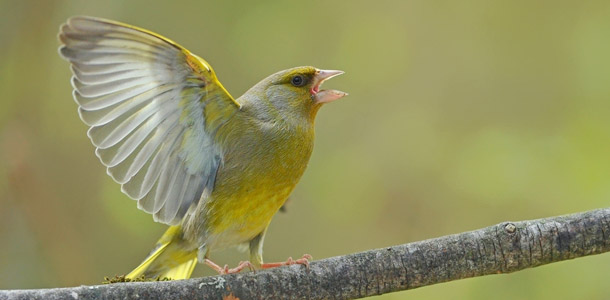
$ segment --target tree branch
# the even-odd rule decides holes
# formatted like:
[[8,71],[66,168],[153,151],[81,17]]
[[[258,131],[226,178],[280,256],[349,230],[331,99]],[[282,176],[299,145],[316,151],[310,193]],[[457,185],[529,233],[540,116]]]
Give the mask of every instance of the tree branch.
[[315,261],[311,263],[309,271],[300,265],[248,273],[206,277],[187,280],[158,282],[140,282],[52,289],[0,291],[0,299],[130,299],[134,298],[157,299],[323,299],[331,298],[351,299],[410,289],[460,279],[493,274],[508,273],[574,258],[610,251],[610,208],[569,215],[529,221],[507,222],[473,231],[417,242]]

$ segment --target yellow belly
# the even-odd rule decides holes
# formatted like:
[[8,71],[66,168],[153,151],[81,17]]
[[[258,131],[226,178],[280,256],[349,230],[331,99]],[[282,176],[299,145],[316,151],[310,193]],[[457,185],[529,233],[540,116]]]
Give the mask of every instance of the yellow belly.
[[256,130],[238,130],[218,131],[225,141],[234,141],[225,148],[223,163],[218,171],[214,188],[209,198],[202,200],[185,225],[185,236],[199,247],[204,246],[211,250],[235,246],[248,242],[265,230],[274,215],[287,199],[305,170],[313,148],[313,130],[311,126],[292,128],[287,131],[279,131],[281,127],[261,127],[257,123],[240,126],[242,128],[256,128]]
[[220,249],[245,243],[249,241],[264,230],[269,224],[272,218],[283,204],[290,194],[292,187],[288,187],[279,191],[273,195],[263,192],[259,193],[254,193],[249,196],[218,201],[213,201],[209,207],[210,211],[207,221],[208,230],[208,234],[206,243],[210,249]]

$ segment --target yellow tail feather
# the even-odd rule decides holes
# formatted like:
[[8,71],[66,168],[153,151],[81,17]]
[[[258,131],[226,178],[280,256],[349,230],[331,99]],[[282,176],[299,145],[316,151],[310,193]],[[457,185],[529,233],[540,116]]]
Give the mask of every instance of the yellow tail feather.
[[126,276],[126,278],[133,279],[143,276],[147,278],[155,278],[186,279],[190,277],[197,263],[197,253],[196,248],[189,247],[188,242],[182,239],[182,232],[180,226],[171,226],[158,241],[155,248],[146,258],[142,263]]

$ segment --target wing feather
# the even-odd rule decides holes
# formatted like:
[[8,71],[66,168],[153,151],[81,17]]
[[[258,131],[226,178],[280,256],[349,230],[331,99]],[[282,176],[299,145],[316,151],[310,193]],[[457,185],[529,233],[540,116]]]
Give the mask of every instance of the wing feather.
[[158,87],[156,82],[151,82],[151,83],[140,85],[134,86],[129,89],[114,93],[96,97],[88,97],[83,95],[75,89],[73,92],[73,96],[75,100],[83,110],[98,110],[127,100],[135,96],[146,92],[150,90]]
[[73,93],[81,119],[90,127],[88,135],[96,149],[96,154],[112,178],[122,186],[120,190],[138,202],[138,208],[152,214],[156,221],[174,225],[178,224],[189,208],[213,189],[216,173],[221,164],[223,151],[215,141],[215,131],[233,116],[240,107],[222,86],[208,63],[172,41],[149,31],[118,22],[88,17],[72,17],[60,29],[59,40],[63,43],[58,52],[71,63]]
[[163,97],[167,98],[169,95],[163,95],[173,88],[172,86],[165,86],[151,89],[136,96],[132,97],[130,101],[118,101],[112,104],[99,109],[88,109],[84,107],[79,107],[79,113],[83,121],[90,126],[99,126],[107,123],[132,109],[149,105],[156,105],[160,102],[152,99]]
[[[172,126],[176,121],[178,114],[174,114],[166,119],[146,137],[135,149],[121,150],[126,151],[132,151],[120,164],[108,168],[108,173],[112,176],[114,180],[120,183],[124,183],[138,173],[153,156],[172,128]],[[107,157],[118,161],[122,158],[119,155],[119,149],[112,148],[112,150],[109,148],[104,150],[98,149],[96,153],[102,161]],[[108,153],[104,153],[105,150],[108,150]]]
[[118,71],[107,73],[86,73],[79,70],[75,68],[72,68],[72,71],[79,80],[81,82],[85,84],[98,84],[110,82],[114,80],[129,79],[141,78],[146,76],[150,76],[150,74],[141,70],[135,69],[118,70]]

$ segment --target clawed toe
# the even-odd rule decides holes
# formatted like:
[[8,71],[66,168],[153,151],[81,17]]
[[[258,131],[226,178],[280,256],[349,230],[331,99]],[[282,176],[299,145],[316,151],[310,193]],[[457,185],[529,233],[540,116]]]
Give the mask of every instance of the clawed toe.
[[261,264],[261,268],[265,269],[283,266],[298,264],[305,265],[308,270],[309,268],[309,261],[312,260],[312,256],[308,254],[304,254],[301,258],[295,260],[291,257],[290,257],[284,262],[269,263],[265,263]]
[[[249,261],[242,261],[234,268],[229,268],[228,265],[224,265],[224,267],[221,267],[215,263],[208,259],[204,259],[204,263],[217,272],[221,275],[228,274],[240,273],[243,269],[248,268],[252,271],[255,271],[254,265]],[[313,258],[310,254],[305,254],[300,258],[295,260],[291,256],[284,262],[269,263],[265,263],[261,264],[261,269],[267,269],[282,266],[287,266],[296,264],[300,264],[305,266],[309,271],[309,263]]]
[[223,267],[221,267],[216,264],[210,260],[205,258],[204,263],[214,270],[220,274],[218,275],[232,274],[241,272],[243,269],[248,268],[253,271],[254,270],[254,266],[248,261],[241,261],[238,265],[238,266],[234,268],[229,268],[227,264]]

